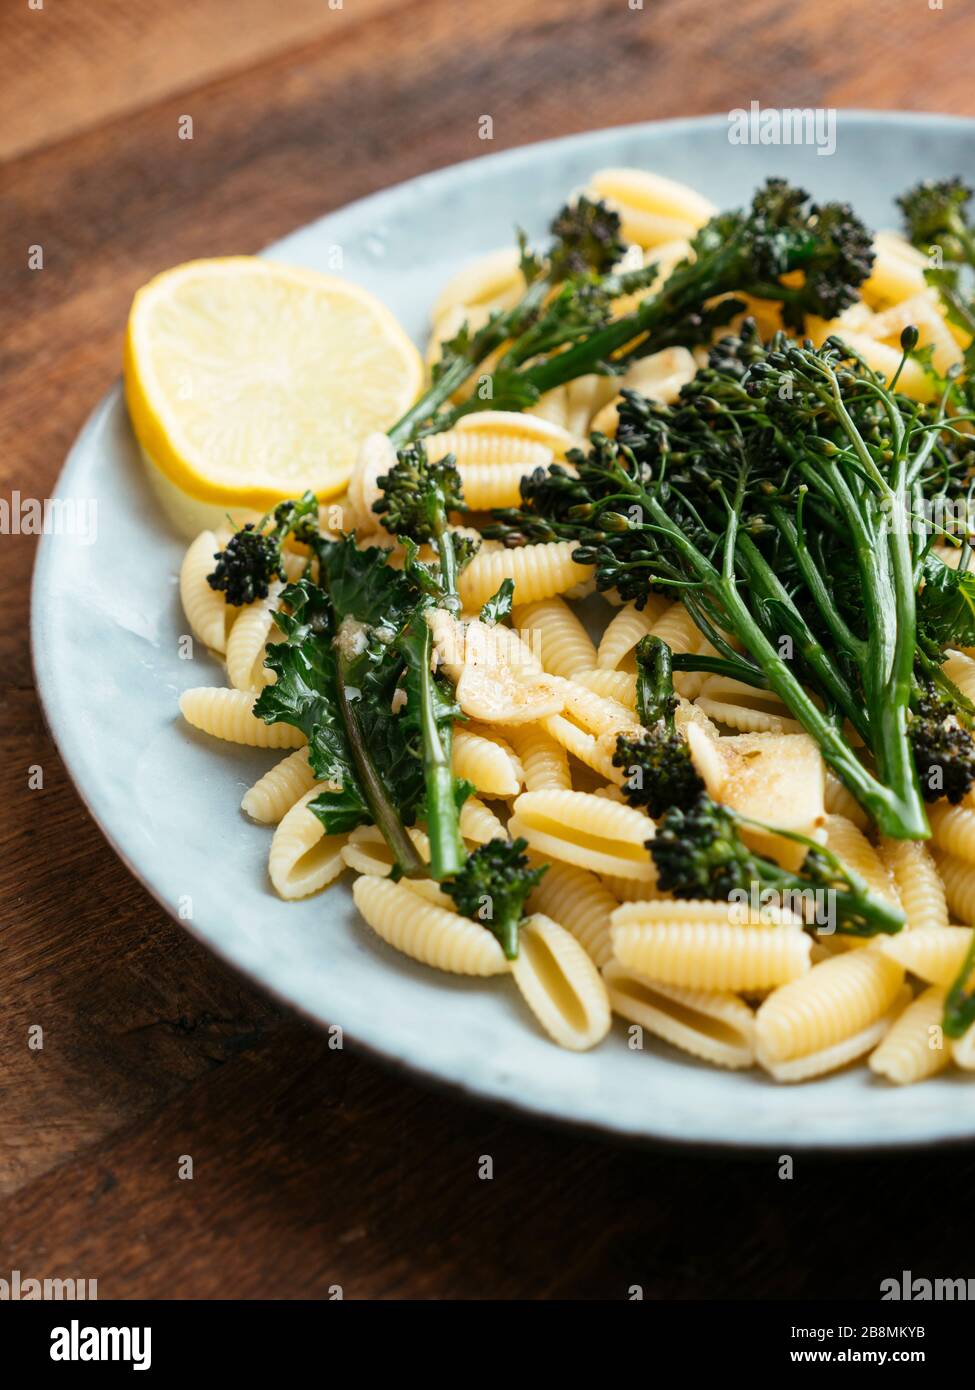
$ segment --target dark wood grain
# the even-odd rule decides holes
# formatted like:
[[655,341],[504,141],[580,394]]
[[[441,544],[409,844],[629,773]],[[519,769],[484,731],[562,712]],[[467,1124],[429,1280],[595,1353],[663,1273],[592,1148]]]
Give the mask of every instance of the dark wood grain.
[[[0,536],[0,1035],[0,1271],[97,1276],[102,1296],[323,1296],[338,1283],[348,1297],[622,1298],[635,1283],[649,1296],[875,1297],[880,1278],[903,1269],[959,1274],[957,1229],[944,1204],[975,1178],[971,1151],[835,1163],[800,1158],[792,1181],[780,1181],[775,1156],[747,1161],[622,1148],[528,1124],[421,1088],[327,1042],[214,960],[169,921],[115,859],[70,787],[33,696],[26,623],[31,541]],[[112,0],[131,32],[109,25],[99,47],[78,6],[47,0],[44,50],[11,5],[0,17],[0,50],[10,56],[0,111],[10,158],[0,174],[0,491],[45,496],[86,413],[117,373],[122,331],[132,291],[159,268],[192,256],[250,250],[354,197],[436,166],[538,139],[602,125],[762,103],[934,108],[973,114],[975,98],[963,55],[975,40],[975,12],[959,3],[797,4],[742,0],[730,11],[688,0],[651,0],[635,11],[624,0],[346,1],[345,23],[325,26],[302,4],[282,29],[279,3],[246,0],[247,39],[229,51],[215,39],[240,6]],[[194,115],[194,141],[177,140],[177,117]],[[495,141],[477,140],[479,115],[494,116]],[[44,246],[44,271],[27,270],[27,247]],[[482,1154],[494,1157],[494,1180],[477,1179]],[[194,1179],[178,1179],[180,1155],[193,1156]],[[28,790],[28,767],[43,768],[44,788]],[[28,1048],[28,1029],[44,1028],[43,1051]]]

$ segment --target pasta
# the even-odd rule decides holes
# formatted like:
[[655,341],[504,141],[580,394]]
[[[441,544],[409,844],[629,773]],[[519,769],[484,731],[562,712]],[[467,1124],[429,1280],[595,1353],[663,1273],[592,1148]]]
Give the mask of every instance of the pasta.
[[572,934],[598,967],[603,968],[611,959],[610,918],[617,905],[615,896],[592,872],[570,864],[555,862],[550,865],[529,899],[530,908],[546,915],[561,923]]
[[505,741],[465,727],[455,729],[453,744],[453,771],[456,776],[470,781],[481,794],[491,797],[503,797],[516,796],[525,782],[523,770],[513,749]]
[[653,835],[653,825],[643,814],[627,806],[614,804],[590,793],[554,790],[525,792],[515,800],[509,829],[512,834],[522,835],[534,849],[566,863],[627,878],[653,880],[653,866],[644,849],[645,841]]
[[318,891],[340,874],[346,865],[341,854],[347,838],[343,835],[326,835],[323,824],[308,806],[322,790],[321,785],[315,785],[299,799],[284,816],[275,830],[269,854],[268,869],[270,879],[280,897],[291,900],[302,898]]
[[650,980],[626,968],[616,961],[610,961],[603,972],[613,1012],[639,1025],[653,1035],[713,1065],[734,1069],[751,1067],[754,1061],[754,1015],[747,1005],[732,992],[682,989]]
[[277,824],[287,812],[314,785],[315,777],[309,764],[307,747],[302,747],[289,754],[266,773],[246,792],[241,802],[241,807],[252,819],[265,824]]
[[482,976],[504,973],[511,969],[495,937],[479,924],[427,901],[400,883],[393,883],[388,878],[363,875],[353,884],[353,895],[356,906],[369,926],[389,945],[418,961],[449,973]]
[[654,631],[654,625],[670,607],[665,599],[653,595],[644,608],[638,609],[634,601],[626,605],[611,619],[604,633],[599,646],[596,663],[601,670],[615,670],[641,639]]
[[869,1059],[869,1066],[873,1072],[901,1085],[917,1082],[944,1069],[949,1063],[949,1049],[941,1028],[945,1002],[945,989],[938,986],[931,986],[915,999],[893,1023]]
[[[682,1053],[726,1070],[756,1068],[755,1081],[805,1082],[860,1060],[880,1083],[914,1084],[952,1067],[975,1075],[975,1025],[953,1040],[942,1033],[946,1002],[968,957],[975,925],[975,785],[959,800],[927,803],[931,842],[897,836],[823,732],[796,681],[868,770],[881,765],[871,719],[860,718],[856,622],[839,614],[806,620],[814,582],[797,560],[798,534],[829,501],[813,487],[771,551],[764,501],[743,489],[739,531],[721,541],[731,489],[712,445],[681,442],[729,429],[726,397],[710,399],[725,353],[735,362],[735,449],[758,371],[740,388],[745,349],[784,327],[781,302],[741,293],[746,309],[684,347],[678,335],[624,340],[580,375],[529,369],[526,410],[481,410],[472,395],[478,379],[507,386],[510,366],[564,308],[562,281],[531,280],[529,318],[505,315],[525,295],[527,261],[509,249],[482,257],[453,276],[431,307],[430,367],[447,339],[489,326],[491,351],[464,357],[431,414],[418,418],[406,452],[380,431],[362,438],[344,496],[331,507],[306,499],[302,524],[275,542],[276,517],[236,508],[232,524],[199,533],[186,550],[177,582],[189,633],[225,664],[227,688],[199,684],[178,697],[185,723],[222,741],[284,753],[242,795],[241,810],[271,830],[267,877],[279,898],[300,902],[348,872],[359,916],[386,945],[430,968],[474,978],[506,974],[542,1032],[564,1049],[587,1051],[607,1038],[612,1014]],[[913,326],[936,372],[963,370],[970,339],[926,280],[927,258],[897,234],[880,231],[861,295],[830,320],[806,313],[804,333],[818,346],[837,334],[905,396],[928,403],[937,389],[920,359],[902,354],[901,333]],[[715,209],[691,187],[643,170],[607,167],[592,174],[588,190],[620,213],[611,253],[613,277],[656,265],[659,285],[678,264],[685,280],[704,253],[690,242]],[[770,858],[788,883],[803,873],[818,893],[869,890],[873,915],[840,933],[805,900],[794,911],[734,892],[740,865]],[[463,892],[464,870],[495,857],[522,885],[521,915],[495,922],[495,898]],[[658,827],[661,809],[625,765],[660,754],[660,737],[688,779],[665,805],[685,814]],[[704,553],[765,603],[756,620],[766,644],[782,629],[775,667],[735,617],[735,593],[706,587]],[[670,858],[681,826],[712,812],[722,833],[720,862],[694,859],[682,882]],[[441,498],[417,524],[386,476],[400,466],[413,490],[427,458]],[[975,701],[975,647],[958,624],[941,669],[965,699]],[[642,274],[611,287],[598,309],[610,330],[654,288]],[[270,551],[262,581],[230,587],[244,523]],[[643,663],[649,635],[682,660],[670,680]],[[662,518],[647,479],[660,473],[660,498],[687,492],[686,507]],[[955,569],[964,550],[945,537],[928,553]],[[334,598],[343,587],[370,597],[368,618]],[[312,655],[276,646],[298,630],[317,639]],[[765,564],[764,589],[731,553],[736,548]],[[775,504],[784,484],[772,468],[760,485]],[[837,628],[848,649],[823,678]],[[675,897],[662,883],[684,892],[724,892],[729,900]],[[664,550],[665,521],[680,528],[676,551]],[[345,546],[349,569],[332,573],[335,548]],[[912,555],[927,592],[927,562],[917,546]],[[451,872],[437,869],[446,842]],[[913,693],[906,721],[923,710]]]
[[232,685],[238,690],[253,693],[259,692],[265,684],[274,682],[274,673],[263,666],[265,646],[275,628],[273,614],[278,605],[283,585],[276,580],[270,587],[267,598],[258,600],[241,610],[232,627],[226,645],[227,673]]
[[179,586],[181,603],[193,636],[215,651],[225,651],[228,611],[223,593],[210,587],[206,579],[213,567],[214,556],[218,548],[217,538],[211,530],[201,532],[187,550],[180,569]]
[[569,932],[545,915],[535,914],[525,920],[520,932],[519,953],[511,968],[512,976],[522,996],[545,1030],[561,1046],[577,1051],[586,1050],[598,1044],[609,1030],[611,1019],[606,985],[589,956]]
[[611,935],[615,957],[623,965],[652,981],[695,990],[720,991],[761,990],[796,979],[809,969],[810,938],[797,927],[775,922],[767,926],[748,920],[743,925],[731,920],[726,904],[657,902],[627,903],[614,911]]
[[512,616],[514,625],[532,651],[538,655],[545,670],[554,676],[571,678],[580,673],[592,670],[596,664],[596,651],[584,627],[578,618],[561,598],[553,597],[514,609]]
[[757,1054],[761,1062],[780,1063],[808,1056],[849,1040],[882,1019],[894,1005],[904,979],[901,965],[880,951],[868,949],[837,956],[814,966],[803,979],[795,979],[777,989],[761,1004],[756,1017]]
[[459,586],[461,600],[467,610],[476,611],[498,590],[505,579],[511,579],[521,600],[528,603],[561,594],[591,577],[592,567],[576,563],[571,556],[576,547],[570,541],[551,544],[533,544],[516,549],[486,552],[482,549],[461,574]]
[[195,728],[220,739],[253,747],[272,748],[296,748],[305,743],[305,735],[292,726],[282,723],[266,724],[252,713],[256,696],[249,693],[232,689],[213,687],[199,687],[184,691],[179,700],[180,710],[187,722]]

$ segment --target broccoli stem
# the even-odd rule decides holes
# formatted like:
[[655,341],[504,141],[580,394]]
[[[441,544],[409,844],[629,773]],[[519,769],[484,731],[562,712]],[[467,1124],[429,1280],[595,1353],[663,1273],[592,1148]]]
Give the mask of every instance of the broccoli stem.
[[426,876],[426,869],[380,777],[374,761],[364,741],[346,683],[345,659],[339,658],[336,682],[339,712],[355,765],[360,785],[374,823],[380,830],[393,853],[397,873],[412,879]]
[[[476,367],[533,316],[541,306],[552,285],[549,277],[541,276],[530,284],[520,301],[507,311],[494,315],[471,339],[467,352],[454,358],[428,389],[388,431],[388,436],[397,449],[421,433],[424,426],[465,382]],[[493,402],[486,400],[480,408],[490,408]]]
[[451,729],[442,736],[437,717],[434,678],[431,668],[432,646],[432,631],[420,615],[423,630],[418,648],[419,668],[420,722],[426,791],[427,830],[430,846],[429,875],[437,882],[457,874],[463,865],[466,855],[466,849],[460,836],[459,817],[451,759]]
[[[820,711],[753,616],[741,596],[731,567],[737,536],[737,516],[733,512],[729,522],[724,573],[719,572],[670,517],[658,500],[638,485],[626,479],[626,487],[638,499],[655,524],[692,569],[704,589],[722,606],[728,618],[728,624],[760,667],[770,686],[820,746],[826,760],[883,832],[893,838],[925,838],[929,833],[911,759],[909,785],[914,791],[917,803],[916,815],[911,804],[870,774],[853,752],[836,721]],[[906,737],[906,714],[905,710],[905,755],[910,758]]]

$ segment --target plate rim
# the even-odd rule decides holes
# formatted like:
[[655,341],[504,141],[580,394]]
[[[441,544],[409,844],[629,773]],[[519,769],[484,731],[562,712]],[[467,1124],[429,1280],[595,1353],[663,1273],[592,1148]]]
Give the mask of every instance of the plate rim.
[[[448,1077],[427,1061],[406,1059],[343,1028],[343,1042],[398,1076],[531,1122],[590,1135],[613,1143],[672,1152],[761,1157],[787,1143],[794,1150],[820,1156],[912,1152],[925,1149],[969,1147],[975,1144],[975,1122],[969,1135],[935,1130],[912,1136],[874,1134],[870,1139],[841,1135],[787,1135],[784,1129],[769,1136],[683,1137],[671,1133],[602,1122],[590,1116],[575,1116],[510,1093],[502,1094],[488,1084]],[[45,623],[43,592],[55,550],[48,535],[42,534],[36,549],[30,586],[30,656],[38,702],[54,747],[84,807],[119,860],[165,912],[167,916],[233,970],[320,1030],[328,1024],[233,955],[226,944],[214,940],[193,920],[182,919],[154,887],[119,842],[89,798],[74,755],[67,755],[55,716],[55,663],[43,638]],[[709,131],[727,123],[727,112],[621,124],[537,141],[496,152],[482,154],[401,180],[329,211],[266,245],[256,254],[272,258],[286,242],[341,213],[362,215],[379,210],[408,186],[436,187],[457,179],[469,180],[486,160],[495,168],[515,168],[536,158],[547,149],[598,146],[624,132],[638,138],[641,133]],[[849,125],[950,127],[975,134],[975,118],[928,111],[911,112],[863,108],[836,108],[837,120]],[[90,411],[67,452],[49,495],[56,495],[76,453],[80,453],[106,417],[122,402],[121,376],[117,377]]]

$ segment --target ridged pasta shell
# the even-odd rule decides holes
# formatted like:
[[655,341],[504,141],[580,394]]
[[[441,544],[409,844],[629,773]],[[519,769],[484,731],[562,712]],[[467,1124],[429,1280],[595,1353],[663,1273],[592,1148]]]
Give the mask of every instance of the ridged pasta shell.
[[558,596],[535,603],[523,605],[514,609],[512,619],[514,625],[533,651],[539,655],[545,671],[557,677],[572,677],[580,672],[593,669],[596,663],[596,650],[583,625],[564,601]]
[[870,1070],[897,1084],[910,1084],[936,1074],[949,1065],[950,1047],[943,1034],[942,1023],[946,991],[942,986],[931,986],[917,997],[896,1019],[886,1033],[883,1040],[869,1058]]
[[620,670],[598,669],[576,673],[574,679],[577,683],[591,689],[597,694],[611,699],[631,710],[635,710],[636,702],[636,674]]
[[642,610],[632,600],[617,612],[607,626],[600,641],[597,657],[597,666],[603,670],[614,670],[644,636],[650,635],[655,624],[671,606],[667,599],[658,595],[651,595]]
[[677,1047],[714,1065],[732,1069],[748,1068],[754,1064],[754,1015],[747,1005],[733,993],[681,989],[650,980],[611,960],[602,971],[613,1012]]
[[571,933],[600,969],[611,958],[610,917],[617,904],[614,895],[588,870],[567,863],[552,862],[548,867],[540,882],[532,892],[528,904],[531,911],[540,912],[558,922]]
[[519,603],[528,603],[562,593],[589,578],[593,572],[592,566],[578,564],[571,558],[577,546],[572,541],[528,545],[518,548],[486,551],[483,547],[461,573],[458,588],[464,609],[475,612],[497,591],[505,579],[512,579],[515,587],[515,600]]
[[509,830],[512,835],[523,835],[531,846],[541,854],[599,872],[612,873],[621,877],[653,881],[657,875],[644,844],[654,833],[653,823],[639,811],[584,792],[552,790],[523,793],[516,801]]
[[910,991],[905,985],[897,992],[894,1002],[884,1015],[856,1032],[820,1049],[783,1061],[778,1061],[766,1056],[759,1047],[756,1054],[757,1061],[776,1081],[784,1083],[798,1083],[816,1078],[839,1069],[867,1054],[881,1042],[894,1021],[910,1000]]
[[228,612],[223,592],[210,587],[207,578],[214,568],[218,544],[215,534],[206,529],[198,535],[185,552],[180,571],[179,584],[181,603],[193,636],[213,650],[222,653],[225,649]]
[[269,587],[268,595],[241,609],[228,637],[226,648],[227,673],[232,685],[238,690],[257,693],[276,679],[275,673],[263,665],[265,646],[275,628],[274,616],[284,585],[276,579]]
[[948,910],[944,886],[933,858],[923,842],[881,838],[878,853],[884,866],[893,877],[896,890],[907,918],[907,926],[912,930],[927,928],[946,928],[949,923]]
[[274,833],[269,854],[268,869],[272,884],[279,896],[287,900],[298,900],[319,891],[340,874],[346,866],[341,853],[346,842],[346,835],[327,835],[321,821],[308,807],[310,802],[323,790],[323,784],[316,784],[286,813]]
[[919,928],[888,937],[877,943],[878,948],[912,974],[931,984],[951,986],[961,970],[972,940],[972,928],[959,926]]
[[611,1016],[607,991],[599,972],[587,953],[565,928],[539,912],[523,920],[519,932],[518,956],[511,964],[511,973],[522,996],[545,1030],[560,1046],[577,1051],[587,1050],[598,1044],[609,1031]]
[[[554,715],[544,720],[544,727],[547,733],[569,753],[593,771],[608,781],[614,781],[621,785],[624,779],[624,770],[615,767],[612,760],[613,754],[612,748],[607,748],[592,734],[560,715]],[[611,742],[615,743],[615,736],[611,736]]]
[[[378,827],[367,825],[358,827],[350,833],[342,852],[343,862],[357,873],[385,878],[390,874],[393,866],[394,856]],[[405,879],[399,880],[405,888],[440,906],[453,911],[453,902],[432,879]],[[424,863],[429,860],[429,842],[427,836],[416,827],[410,827],[407,832]]]
[[452,767],[455,776],[470,781],[480,794],[490,797],[503,797],[516,796],[523,785],[523,773],[514,750],[503,740],[469,728],[456,727],[453,734]]
[[369,926],[389,945],[418,961],[449,973],[477,976],[486,976],[505,973],[511,968],[496,938],[483,926],[425,900],[405,886],[380,877],[362,876],[353,884],[353,897],[359,911]]
[[970,864],[975,864],[975,811],[962,805],[952,806],[947,801],[941,800],[928,807],[928,816],[934,843],[939,848]]
[[564,748],[541,727],[537,725],[510,728],[508,736],[522,764],[526,790],[570,790],[572,785],[567,755]]
[[307,747],[302,747],[286,756],[259,779],[245,794],[241,802],[241,808],[253,819],[264,824],[277,824],[286,813],[314,784],[315,777],[309,764]]
[[179,698],[180,711],[189,724],[215,737],[252,747],[275,748],[295,748],[306,744],[305,735],[299,730],[285,723],[267,724],[253,715],[253,706],[257,697],[249,693],[227,688],[211,687],[199,687],[184,691]]
[[[797,979],[809,970],[810,938],[798,928],[787,925],[733,925],[716,914],[709,919],[702,905],[699,918],[681,912],[684,905],[662,902],[624,904],[614,912],[611,936],[615,958],[623,965],[645,977],[682,988],[733,991],[763,989]],[[662,915],[669,907],[672,914],[669,922]]]
[[759,1059],[782,1062],[829,1048],[872,1026],[891,1009],[903,984],[903,966],[880,950],[864,949],[831,958],[813,967],[805,978],[782,985],[760,1007],[756,1021]]

